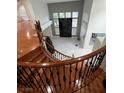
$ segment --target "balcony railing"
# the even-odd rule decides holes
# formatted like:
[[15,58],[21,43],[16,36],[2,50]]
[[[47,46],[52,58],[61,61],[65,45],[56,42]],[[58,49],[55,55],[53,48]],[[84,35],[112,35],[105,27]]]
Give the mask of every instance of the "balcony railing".
[[[39,35],[40,33],[38,35],[40,39],[39,39],[41,46],[40,45],[41,50],[38,51],[44,52],[43,53],[49,60],[41,63],[25,61],[23,60],[18,60],[17,67],[17,78],[18,90],[21,91],[29,92],[34,93],[78,93],[78,89],[79,91],[82,87],[83,88],[92,82],[93,82],[96,77],[103,71],[100,67],[101,63],[102,64],[104,57],[106,53],[106,46],[103,47],[89,54],[76,58],[72,58],[63,54],[56,50],[55,50],[58,54],[57,56],[53,56],[45,47],[44,42],[46,43],[46,42],[41,35]],[[62,56],[68,57],[68,59],[64,60],[63,60]]]

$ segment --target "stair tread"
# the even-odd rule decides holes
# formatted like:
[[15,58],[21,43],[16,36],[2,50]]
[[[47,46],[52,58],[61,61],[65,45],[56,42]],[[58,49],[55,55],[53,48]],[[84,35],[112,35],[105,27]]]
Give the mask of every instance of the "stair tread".
[[43,60],[47,57],[43,54],[36,62],[37,63],[43,63]]
[[28,62],[32,62],[37,59],[37,57],[43,54],[42,52],[43,51],[39,52],[35,55],[31,57],[32,58],[28,60]]
[[17,59],[18,62],[25,62],[29,61],[34,58],[37,57],[35,56],[41,53],[43,53],[43,52],[39,46],[38,48],[37,48],[34,50],[33,50],[25,55]]
[[43,63],[48,63],[49,62],[49,58],[46,57],[43,61]]

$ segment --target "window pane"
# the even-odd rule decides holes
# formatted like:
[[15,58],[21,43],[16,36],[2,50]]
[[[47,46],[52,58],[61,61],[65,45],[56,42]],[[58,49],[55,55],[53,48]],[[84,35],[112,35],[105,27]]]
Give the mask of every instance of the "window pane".
[[59,13],[60,18],[65,18],[65,14],[63,13]]
[[59,28],[55,27],[55,34],[58,35],[60,34]]
[[59,27],[59,23],[58,19],[54,19],[54,25],[55,27]]
[[53,18],[58,18],[58,13],[53,13]]
[[77,33],[77,28],[72,28],[72,35],[77,35],[77,34],[76,31]]
[[77,19],[72,19],[72,27],[77,27]]
[[78,16],[78,12],[72,12],[72,16],[73,18],[77,18]]
[[71,18],[71,12],[66,12],[66,18]]

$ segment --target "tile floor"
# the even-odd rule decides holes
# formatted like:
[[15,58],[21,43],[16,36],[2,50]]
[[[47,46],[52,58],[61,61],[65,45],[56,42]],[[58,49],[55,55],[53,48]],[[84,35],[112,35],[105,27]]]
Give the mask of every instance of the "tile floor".
[[80,41],[76,39],[78,38],[74,37],[70,37],[72,38],[68,37],[64,37],[55,36],[51,37],[51,39],[55,48],[59,51],[69,56],[72,56],[74,53],[74,57],[77,57],[82,56],[91,52],[92,50],[92,48],[85,49],[81,48]]

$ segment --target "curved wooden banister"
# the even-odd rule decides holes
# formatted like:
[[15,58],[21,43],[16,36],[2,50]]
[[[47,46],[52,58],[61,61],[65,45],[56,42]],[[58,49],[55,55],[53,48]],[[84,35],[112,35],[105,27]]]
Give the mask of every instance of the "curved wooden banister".
[[[47,50],[45,47],[46,45],[43,44],[46,43],[49,47],[55,51],[56,52],[52,55],[53,57],[54,58],[61,61],[69,59],[72,59],[74,57],[71,57],[62,53],[58,51],[43,38],[47,36],[43,36],[43,34],[42,30],[40,26],[40,22],[38,21],[37,20],[35,26],[39,40],[40,45],[45,48],[44,49],[46,49],[46,53],[47,52],[50,52],[48,51]],[[51,57],[50,53],[47,53],[49,57],[49,54]],[[56,55],[57,53],[57,57]],[[54,54],[55,54],[55,55],[54,56]]]
[[71,59],[73,58],[73,57],[66,55],[60,52],[54,48],[44,39],[43,40],[47,45],[48,43],[48,47],[49,46],[53,49],[58,53],[62,55]]
[[[83,61],[92,57],[102,52],[105,52],[106,50],[106,46],[103,47],[89,54],[87,54],[83,56],[69,60],[66,60],[62,62],[58,61],[54,62],[40,63],[36,63],[24,62],[19,62],[18,61],[17,66],[32,67],[47,67],[60,66],[72,64]],[[55,60],[54,59],[54,61],[55,61]]]
[[36,90],[36,92],[35,93],[73,93],[77,93],[76,91],[84,87],[89,84],[99,75],[100,65],[102,64],[104,56],[105,56],[106,52],[106,46],[103,47],[93,52],[77,58],[73,58],[65,55],[56,50],[55,51],[61,55],[68,57],[66,58],[68,59],[64,60],[60,57],[60,60],[59,58],[55,56],[55,59],[53,56],[46,48],[44,44],[48,43],[48,44],[52,49],[53,47],[44,39],[43,38],[41,31],[40,33],[39,22],[38,25],[36,25],[38,35],[40,43],[40,48],[43,54],[48,60],[44,62],[36,63],[38,62],[34,63],[29,61],[18,61],[17,66],[17,80],[18,88],[19,90],[28,91],[28,92],[33,91],[33,92],[30,93],[34,93],[34,90]]
[[[102,63],[102,61],[105,55],[106,51],[106,46],[103,47],[91,53],[81,57],[77,59],[73,59],[64,61],[60,61],[56,60],[56,61],[40,63],[24,62],[19,62],[17,63],[18,79],[18,84],[19,88],[27,88],[35,90],[36,87],[37,91],[41,91],[42,89],[42,93],[46,93],[48,86],[50,86],[50,91],[51,89],[52,93],[56,93],[55,91],[60,91],[58,93],[62,92],[63,93],[77,93],[75,92],[83,87],[84,87],[90,83],[98,76],[100,72],[99,73],[99,68]],[[38,83],[41,81],[44,81],[42,84]],[[55,87],[58,86],[59,88]],[[45,82],[45,84],[44,86],[44,82]],[[40,87],[43,86],[45,87]],[[54,78],[53,76],[54,74]],[[52,83],[53,81],[53,85]]]
[[106,52],[106,45],[101,48],[95,51],[85,55],[71,59],[65,61],[72,61],[70,60],[74,61],[78,61],[81,60],[79,61],[84,60],[88,58],[92,57],[101,52]]

